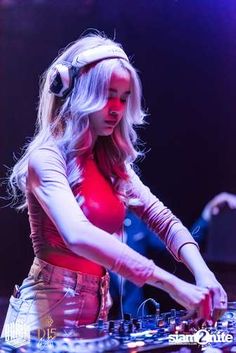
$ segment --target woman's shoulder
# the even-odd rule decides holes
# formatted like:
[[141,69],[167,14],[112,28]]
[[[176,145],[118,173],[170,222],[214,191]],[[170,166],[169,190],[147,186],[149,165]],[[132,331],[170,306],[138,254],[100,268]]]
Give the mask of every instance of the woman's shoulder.
[[39,168],[50,164],[52,168],[52,166],[59,167],[64,169],[66,165],[65,158],[64,158],[62,153],[59,148],[54,141],[50,140],[35,148],[30,152],[29,159],[29,168],[34,168],[41,169]]
[[129,177],[129,181],[131,181],[136,178],[140,179],[139,178],[141,173],[140,170],[137,165],[133,163],[128,163],[130,164],[126,164],[126,171]]

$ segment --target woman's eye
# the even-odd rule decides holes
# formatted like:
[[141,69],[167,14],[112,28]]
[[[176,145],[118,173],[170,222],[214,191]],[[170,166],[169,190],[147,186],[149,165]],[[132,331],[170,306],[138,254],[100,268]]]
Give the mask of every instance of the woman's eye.
[[128,99],[128,96],[126,95],[120,98],[121,102],[126,103]]
[[[107,100],[118,99],[118,97],[116,97],[113,95],[108,95]],[[125,103],[127,103],[127,97],[123,98],[121,96],[120,101],[120,102]]]

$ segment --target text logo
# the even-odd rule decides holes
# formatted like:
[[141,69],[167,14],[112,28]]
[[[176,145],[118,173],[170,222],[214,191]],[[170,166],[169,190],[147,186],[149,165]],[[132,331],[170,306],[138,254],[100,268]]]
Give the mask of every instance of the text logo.
[[221,332],[211,333],[204,329],[202,329],[193,334],[172,334],[168,336],[169,342],[169,343],[176,344],[198,344],[203,346],[208,344],[211,343],[228,343],[233,342],[233,335],[228,333]]

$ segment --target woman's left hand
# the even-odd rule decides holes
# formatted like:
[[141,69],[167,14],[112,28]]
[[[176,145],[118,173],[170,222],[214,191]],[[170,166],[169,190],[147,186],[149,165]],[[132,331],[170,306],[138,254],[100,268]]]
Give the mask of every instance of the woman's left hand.
[[227,300],[227,295],[225,291],[221,285],[217,280],[214,275],[210,270],[209,272],[205,272],[196,276],[196,284],[201,287],[207,288],[209,290],[212,302],[212,319],[214,322],[218,320],[223,314],[227,309],[228,299]]

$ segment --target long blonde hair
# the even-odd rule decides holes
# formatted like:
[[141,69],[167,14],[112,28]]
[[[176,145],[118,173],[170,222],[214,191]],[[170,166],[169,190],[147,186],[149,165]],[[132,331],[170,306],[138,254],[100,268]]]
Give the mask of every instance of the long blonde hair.
[[50,80],[55,65],[65,62],[72,63],[75,56],[86,50],[102,45],[110,45],[122,47],[118,44],[99,33],[91,33],[79,39],[65,48],[42,76],[40,87],[40,96],[35,134],[31,142],[25,146],[24,153],[12,169],[9,179],[10,190],[15,205],[18,200],[19,193],[23,197],[17,209],[23,209],[27,206],[25,197],[28,162],[29,156],[33,151],[52,139],[58,147],[66,161],[68,181],[72,187],[82,179],[82,166],[78,166],[76,157],[80,156],[82,161],[91,148],[92,140],[89,124],[89,114],[98,111],[104,107],[106,103],[110,79],[114,70],[121,67],[129,71],[131,79],[131,93],[127,101],[127,107],[119,125],[115,128],[111,136],[98,137],[95,147],[95,157],[104,175],[113,181],[114,186],[118,193],[122,193],[122,185],[128,180],[127,165],[132,163],[140,153],[137,147],[137,135],[133,126],[142,124],[145,115],[141,107],[141,86],[139,78],[135,69],[128,61],[120,59],[111,59],[101,60],[76,78],[72,91],[66,99],[62,100],[49,92]]

